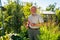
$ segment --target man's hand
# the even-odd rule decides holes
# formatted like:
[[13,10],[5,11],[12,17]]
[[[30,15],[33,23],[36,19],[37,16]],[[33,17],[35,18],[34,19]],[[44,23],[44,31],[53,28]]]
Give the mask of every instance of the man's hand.
[[39,26],[39,24],[32,23],[29,19],[28,22],[28,24],[32,26],[32,27],[35,26]]
[[32,26],[36,26],[36,24],[34,23],[29,24]]
[[30,22],[32,21],[28,20],[28,24],[32,26],[35,26],[37,24]]
[[38,24],[32,23],[31,26],[43,26],[43,23]]
[[44,23],[39,23],[37,24],[33,23],[29,20],[28,19],[28,24],[32,26],[32,27],[35,26],[42,26],[43,24]]

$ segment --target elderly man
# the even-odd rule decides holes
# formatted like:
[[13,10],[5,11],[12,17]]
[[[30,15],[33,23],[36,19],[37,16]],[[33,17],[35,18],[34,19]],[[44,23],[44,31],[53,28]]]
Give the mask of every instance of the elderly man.
[[43,23],[44,22],[42,17],[36,13],[37,9],[35,6],[32,6],[30,10],[31,14],[28,18],[28,22],[26,27],[28,30],[28,32],[30,40],[38,40],[37,35],[39,35],[40,34],[39,29],[40,27]]

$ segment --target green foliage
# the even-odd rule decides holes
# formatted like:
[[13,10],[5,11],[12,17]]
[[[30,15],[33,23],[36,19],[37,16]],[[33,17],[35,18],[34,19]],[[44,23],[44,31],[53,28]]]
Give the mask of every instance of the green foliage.
[[[16,40],[29,40],[27,32],[27,28],[26,30],[25,26],[21,26],[21,28],[22,28],[20,33],[19,34],[11,33],[7,34],[3,36],[1,36],[0,40],[10,40],[10,38],[12,38]],[[13,35],[15,36],[12,36]]]
[[59,35],[60,35],[60,33],[58,29],[60,27],[56,26],[52,25],[53,26],[47,25],[49,26],[43,25],[45,26],[40,27],[40,35],[38,36],[39,40],[57,40]]
[[14,16],[10,19],[9,20],[9,25],[7,25],[11,27],[12,25],[12,27],[15,31],[16,32],[20,32],[20,28],[23,22],[23,19],[24,15],[22,9],[21,11],[22,7],[22,6],[18,4],[14,3],[12,3],[7,6],[8,7],[7,10],[8,16]]
[[59,21],[60,19],[60,10],[58,9],[56,9],[56,14],[58,18]]
[[51,4],[45,9],[48,11],[55,11],[55,9],[56,3],[52,4]]
[[[5,32],[10,33],[10,32],[14,32],[19,33],[21,29],[20,28],[22,24],[23,26],[24,14],[22,8],[23,6],[20,5],[15,2],[12,2],[7,5],[5,5],[6,11],[2,11],[4,15],[3,14],[4,18],[4,26]],[[1,13],[0,20],[0,24],[2,21],[2,15]]]
[[25,18],[29,18],[28,17],[30,14],[30,7],[33,5],[30,3],[26,3],[26,5],[22,8],[24,9],[22,9],[25,16]]

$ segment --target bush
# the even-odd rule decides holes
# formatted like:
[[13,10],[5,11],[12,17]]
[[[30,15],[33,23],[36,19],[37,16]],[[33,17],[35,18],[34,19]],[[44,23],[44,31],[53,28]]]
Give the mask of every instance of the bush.
[[43,25],[45,26],[40,27],[40,35],[38,37],[39,40],[57,40],[59,35],[60,35],[60,33],[58,29],[60,27],[52,25],[47,25],[49,26]]

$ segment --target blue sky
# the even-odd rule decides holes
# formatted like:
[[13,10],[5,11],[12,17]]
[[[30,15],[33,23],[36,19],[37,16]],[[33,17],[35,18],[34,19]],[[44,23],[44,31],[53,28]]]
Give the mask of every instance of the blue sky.
[[[50,4],[54,4],[56,1],[57,5],[56,3],[56,8],[60,7],[60,0],[20,0],[20,2],[32,2],[37,4],[37,6],[39,6],[43,9],[44,9]],[[5,5],[3,4],[8,2],[6,0],[2,0],[2,4]]]

